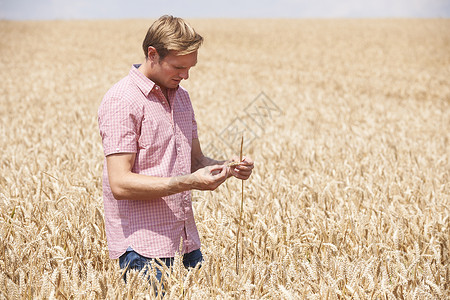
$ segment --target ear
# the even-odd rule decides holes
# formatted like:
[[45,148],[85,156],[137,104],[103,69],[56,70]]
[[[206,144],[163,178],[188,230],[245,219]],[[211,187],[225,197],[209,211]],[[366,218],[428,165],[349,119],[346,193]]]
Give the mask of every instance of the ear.
[[155,62],[159,60],[159,56],[156,50],[153,46],[149,46],[148,49],[147,55],[149,60],[153,62]]

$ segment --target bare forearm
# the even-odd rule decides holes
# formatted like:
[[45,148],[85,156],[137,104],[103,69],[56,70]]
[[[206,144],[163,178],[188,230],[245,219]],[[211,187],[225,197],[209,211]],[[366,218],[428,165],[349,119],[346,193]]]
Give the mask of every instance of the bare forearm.
[[120,153],[107,156],[106,158],[109,181],[112,193],[117,200],[149,200],[174,194],[193,189],[204,190],[213,190],[226,180],[228,175],[227,168],[221,165],[208,166],[190,174],[173,177],[155,177],[134,173],[131,171],[135,161],[135,153]]
[[193,182],[191,174],[174,177],[155,177],[129,172],[114,183],[110,182],[115,198],[119,200],[127,199],[128,200],[149,200],[166,196],[182,192],[193,188]]

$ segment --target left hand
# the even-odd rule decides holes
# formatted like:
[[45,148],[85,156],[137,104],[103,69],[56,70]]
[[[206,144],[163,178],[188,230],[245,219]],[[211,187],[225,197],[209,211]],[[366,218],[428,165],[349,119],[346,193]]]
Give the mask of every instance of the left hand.
[[233,166],[229,166],[228,168],[229,174],[239,179],[243,180],[247,180],[250,176],[254,167],[254,163],[252,159],[248,157],[243,156],[242,160],[240,163],[238,157],[233,157],[232,160],[227,162],[227,164],[234,162],[238,162],[239,164]]

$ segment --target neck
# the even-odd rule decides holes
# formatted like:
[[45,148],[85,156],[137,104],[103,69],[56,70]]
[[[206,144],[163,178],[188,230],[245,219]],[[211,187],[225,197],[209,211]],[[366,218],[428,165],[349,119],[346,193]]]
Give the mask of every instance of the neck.
[[148,78],[151,80],[160,87],[163,92],[165,93],[167,92],[167,88],[163,86],[154,78],[153,74],[153,70],[152,63],[148,59],[143,63],[142,63],[138,69],[138,70]]
[[146,59],[139,67],[138,70],[148,78],[151,80],[160,87],[161,91],[167,100],[168,102],[168,89],[165,87],[161,85],[153,78],[152,73],[152,68],[150,60]]
[[151,68],[149,60],[147,60],[139,66],[138,70],[148,78],[151,80]]

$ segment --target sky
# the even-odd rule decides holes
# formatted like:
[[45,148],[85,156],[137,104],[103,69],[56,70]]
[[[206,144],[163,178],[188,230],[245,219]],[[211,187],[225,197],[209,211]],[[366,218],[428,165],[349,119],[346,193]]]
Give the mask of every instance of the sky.
[[278,0],[224,0],[220,1],[206,0],[160,0],[156,1],[152,0],[0,0],[0,19],[15,20],[96,19],[121,19],[144,18],[156,18],[164,14],[168,14],[185,18],[450,18],[450,0]]

